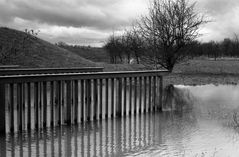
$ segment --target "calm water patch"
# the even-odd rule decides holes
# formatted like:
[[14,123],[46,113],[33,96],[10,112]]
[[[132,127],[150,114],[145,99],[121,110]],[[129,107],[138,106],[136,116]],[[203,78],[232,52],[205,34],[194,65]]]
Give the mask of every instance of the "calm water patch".
[[96,122],[87,123],[69,127],[65,126],[45,130],[19,133],[12,135],[9,134],[5,137],[1,137],[0,148],[1,156],[23,157],[32,156],[63,156],[71,157],[84,156],[143,156],[167,157],[176,156],[189,157],[194,156],[223,157],[227,156],[231,157],[235,157],[239,156],[239,115],[236,114],[239,110],[239,86],[221,85],[217,86],[211,85],[206,85],[202,86],[169,86],[165,89],[164,102],[163,108],[164,112],[160,113],[150,113],[134,116],[130,116],[120,119],[104,120]]

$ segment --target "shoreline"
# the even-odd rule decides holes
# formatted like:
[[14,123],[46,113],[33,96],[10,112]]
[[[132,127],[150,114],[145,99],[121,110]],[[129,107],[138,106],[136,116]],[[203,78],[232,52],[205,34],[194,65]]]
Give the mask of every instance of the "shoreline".
[[163,85],[166,86],[170,84],[177,85],[194,85],[192,86],[199,85],[205,85],[209,84],[220,85],[220,84],[225,85],[237,85],[239,82],[239,74],[225,73],[224,74],[212,73],[203,73],[199,74],[189,73],[170,73],[168,74],[163,76]]

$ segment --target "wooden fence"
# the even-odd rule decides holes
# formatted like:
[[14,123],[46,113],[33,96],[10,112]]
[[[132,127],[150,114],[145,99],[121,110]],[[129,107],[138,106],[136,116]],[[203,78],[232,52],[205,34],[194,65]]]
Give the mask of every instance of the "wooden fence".
[[87,73],[65,74],[48,74],[24,75],[0,76],[0,132],[5,133],[7,129],[11,132],[35,128],[33,129],[45,128],[48,126],[53,126],[65,124],[69,125],[87,121],[103,119],[104,118],[119,117],[129,115],[139,114],[151,111],[161,110],[162,102],[162,74],[168,71],[135,71],[133,72],[107,72]]

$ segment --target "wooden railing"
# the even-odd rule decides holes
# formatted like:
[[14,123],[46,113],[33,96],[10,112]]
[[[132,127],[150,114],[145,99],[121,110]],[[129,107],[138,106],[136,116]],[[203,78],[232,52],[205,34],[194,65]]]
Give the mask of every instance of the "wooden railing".
[[48,126],[77,123],[94,120],[113,117],[117,116],[118,117],[151,111],[161,110],[162,102],[162,75],[168,71],[135,71],[133,72],[106,72],[88,73],[66,74],[48,74],[1,76],[0,77],[0,132],[5,133],[7,130],[11,132],[18,130],[46,128]]
[[27,68],[23,69],[23,68],[14,69],[12,68],[0,69],[0,74],[1,76],[12,75],[25,75],[42,74],[49,74],[66,73],[80,73],[99,72],[103,72],[104,67],[75,67],[71,68]]

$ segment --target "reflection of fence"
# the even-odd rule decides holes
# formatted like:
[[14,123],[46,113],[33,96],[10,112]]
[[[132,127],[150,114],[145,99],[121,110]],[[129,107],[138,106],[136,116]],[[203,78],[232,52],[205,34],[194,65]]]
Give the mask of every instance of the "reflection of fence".
[[[32,128],[32,115],[34,118],[34,127],[37,129],[42,127],[45,128],[49,125],[53,126],[57,125],[77,123],[80,122],[112,117],[116,116],[120,117],[128,114],[132,115],[133,114],[151,111],[155,111],[157,109],[161,109],[162,91],[162,73],[167,72],[168,71],[138,71],[134,72],[108,72],[88,73],[66,74],[47,74],[25,75],[3,76],[0,77],[0,129],[1,132],[5,132],[6,128],[6,117],[5,106],[9,106],[9,128],[12,133],[16,128],[14,120],[17,120],[17,130],[30,129]],[[34,106],[34,112],[32,112],[32,106]],[[15,114],[15,108],[17,109]]]
[[102,72],[103,70],[103,68],[101,67],[77,67],[73,68],[31,68],[21,69],[23,68],[15,69],[0,69],[0,76],[7,75],[25,75],[30,74],[28,75],[37,74],[49,74],[66,73],[76,73],[93,72]]
[[83,157],[102,156],[123,156],[129,154],[139,153],[150,146],[156,144],[160,144],[162,141],[161,123],[157,123],[160,119],[159,115],[148,113],[150,114],[134,116],[127,118],[123,118],[101,121],[97,121],[93,123],[86,123],[79,126],[64,127],[51,129],[40,132],[30,132],[26,134],[18,134],[14,136],[8,136],[6,140],[2,140],[0,144],[3,148],[1,154],[7,156],[17,157],[46,156],[64,156],[69,157],[73,156],[77,157],[79,156]]

